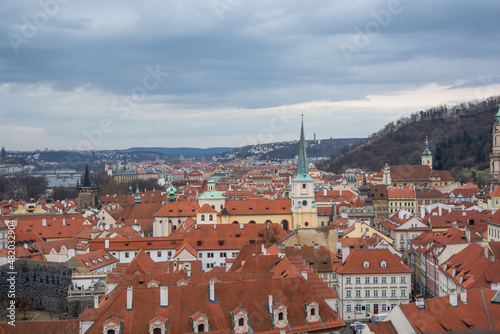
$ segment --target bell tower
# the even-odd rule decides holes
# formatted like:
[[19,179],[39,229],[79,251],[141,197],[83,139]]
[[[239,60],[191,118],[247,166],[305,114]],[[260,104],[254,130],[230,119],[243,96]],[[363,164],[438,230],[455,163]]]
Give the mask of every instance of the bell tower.
[[496,188],[500,186],[500,105],[499,109],[494,118],[493,135],[492,152],[490,156],[490,172],[491,178],[490,191],[493,192]]
[[429,149],[429,142],[427,137],[426,135],[425,145],[425,149],[422,155],[422,165],[426,165],[430,167],[432,170],[433,160],[433,159],[431,151]]
[[292,224],[292,228],[300,227],[301,228],[313,228],[317,227],[317,209],[314,194],[314,180],[309,174],[304,131],[303,119],[302,118],[299,146],[298,162],[296,176],[291,180],[292,191],[291,195],[292,203],[291,211],[293,220]]

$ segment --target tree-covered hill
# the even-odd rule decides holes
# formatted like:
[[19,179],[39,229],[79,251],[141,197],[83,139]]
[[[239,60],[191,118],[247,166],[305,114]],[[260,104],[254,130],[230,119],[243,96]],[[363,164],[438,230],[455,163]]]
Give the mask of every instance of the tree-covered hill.
[[500,95],[483,100],[463,103],[455,106],[438,106],[425,111],[415,112],[409,117],[388,124],[382,129],[376,133],[372,134],[366,142],[353,147],[348,151],[340,155],[332,155],[330,160],[318,167],[324,170],[338,173],[348,168],[355,167],[371,171],[377,171],[382,169],[386,161],[393,165],[404,164],[419,164],[421,160],[421,155],[425,147],[425,138],[428,137],[432,154],[434,158],[434,168],[440,170],[450,170],[455,176],[463,169],[483,170],[489,168],[489,154],[491,153],[492,131],[494,116],[499,109]]

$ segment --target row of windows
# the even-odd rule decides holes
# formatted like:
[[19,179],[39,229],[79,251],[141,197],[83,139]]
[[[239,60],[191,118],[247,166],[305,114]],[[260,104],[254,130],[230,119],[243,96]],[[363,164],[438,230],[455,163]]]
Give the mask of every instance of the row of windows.
[[[394,308],[398,304],[391,304],[389,309],[387,305],[388,304],[383,303],[381,304],[373,304],[373,310],[375,313],[382,312],[386,312]],[[354,310],[355,312],[359,312],[363,311],[370,312],[372,311],[372,305],[368,303],[364,305],[358,304],[354,305]],[[350,304],[346,304],[346,312],[352,312],[352,305]]]
[[[370,277],[368,276],[364,278],[364,283],[367,284],[373,283],[374,284],[378,284],[379,282],[379,277]],[[391,275],[390,280],[391,284],[396,284],[397,282],[396,277]],[[406,284],[406,277],[401,275],[400,279],[400,283],[404,284],[405,282]],[[383,276],[385,277],[381,277],[381,284],[386,284],[387,282],[387,277]],[[361,277],[355,277],[355,284],[361,284]],[[351,277],[346,277],[346,284],[352,284],[352,282]]]
[[[387,292],[386,288],[381,290],[381,295],[379,296],[379,290],[363,290],[365,291],[364,298],[368,298],[372,297],[376,298],[381,297],[387,297]],[[391,289],[390,292],[390,297],[397,297],[397,290],[395,289]],[[360,298],[362,297],[361,290],[355,290],[355,298]],[[346,290],[346,298],[352,298],[352,291],[350,290]],[[406,290],[402,289],[401,291],[400,289],[400,297],[406,297]]]
[[[409,206],[413,207],[414,206],[414,202],[399,202],[399,205],[400,207],[405,206]],[[398,202],[390,202],[390,206],[397,206]]]
[[[206,252],[206,257],[209,258],[213,258],[215,257],[215,253],[213,252],[208,252],[207,254]],[[220,252],[219,255],[220,258],[227,258],[227,252]],[[200,252],[198,255],[198,258],[201,259],[203,258],[203,253]],[[236,252],[232,252],[232,257],[234,258],[236,257],[238,253]]]

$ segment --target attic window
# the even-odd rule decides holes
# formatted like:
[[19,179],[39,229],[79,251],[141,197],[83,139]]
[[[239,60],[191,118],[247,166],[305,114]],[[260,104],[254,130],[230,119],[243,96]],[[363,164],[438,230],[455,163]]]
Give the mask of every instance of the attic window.
[[240,238],[240,234],[236,234],[236,236],[235,234],[236,238]]
[[219,240],[219,246],[223,246],[224,244],[224,240]]
[[[369,262],[368,261],[364,261],[363,264],[363,268],[369,268]],[[382,264],[381,265],[382,267]]]
[[387,265],[386,261],[381,261],[380,264],[381,269],[382,268],[386,268],[387,266]]
[[202,240],[198,240],[197,242],[197,246],[202,246]]

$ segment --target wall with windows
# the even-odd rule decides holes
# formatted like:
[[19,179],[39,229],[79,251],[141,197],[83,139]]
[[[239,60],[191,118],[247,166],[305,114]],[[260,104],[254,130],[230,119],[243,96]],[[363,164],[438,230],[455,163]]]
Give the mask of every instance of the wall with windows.
[[411,273],[404,274],[361,274],[339,275],[338,301],[339,309],[339,314],[344,321],[364,321],[370,319],[375,314],[391,311],[397,305],[405,304],[409,303],[411,294]]

